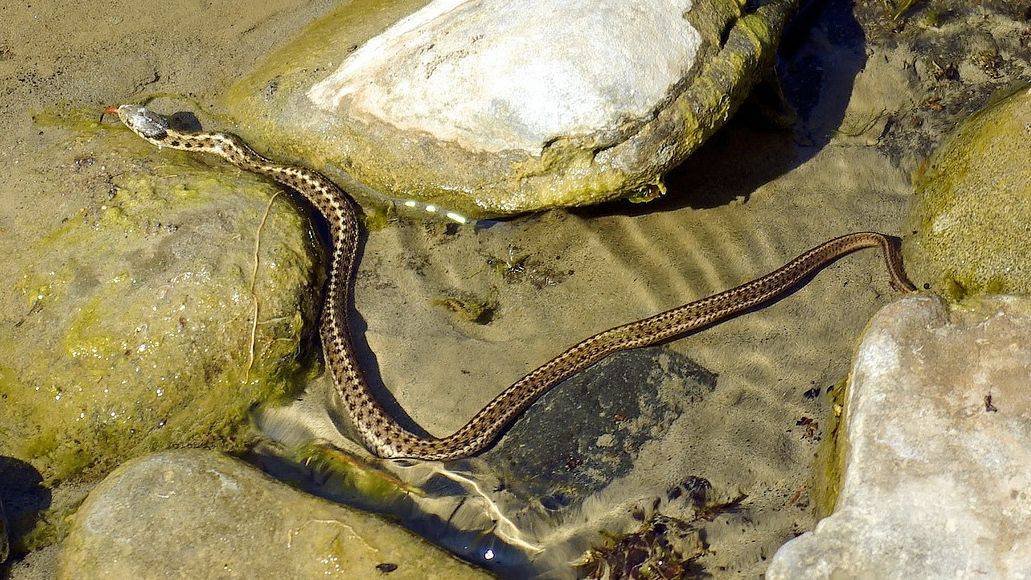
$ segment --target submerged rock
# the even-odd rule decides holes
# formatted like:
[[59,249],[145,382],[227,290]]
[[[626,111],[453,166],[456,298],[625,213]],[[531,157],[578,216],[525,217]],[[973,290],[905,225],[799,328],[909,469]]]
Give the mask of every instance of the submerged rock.
[[299,492],[271,479],[247,465],[214,452],[190,450],[159,453],[136,459],[118,468],[92,492],[77,514],[59,562],[59,578],[98,577],[315,577],[370,578],[388,575],[392,578],[487,578],[486,574],[455,559],[407,531],[380,518]]
[[930,281],[952,298],[981,293],[1031,293],[1031,181],[1031,157],[1027,148],[1031,135],[1031,88],[1024,88],[986,108],[963,122],[928,161],[916,180],[916,194],[910,219],[914,235],[907,242],[907,264],[918,278]]
[[[385,9],[368,0],[350,3],[315,26],[236,86],[229,99],[230,110],[245,124],[248,136],[271,148],[290,151],[326,165],[331,175],[337,166],[384,195],[397,199],[415,198],[474,215],[501,215],[559,206],[583,205],[626,196],[654,194],[662,174],[684,159],[732,114],[754,83],[767,73],[781,31],[796,1],[776,0],[748,13],[737,0],[598,2],[436,0],[412,13],[420,2],[402,2]],[[388,18],[399,20],[376,37],[369,22]],[[375,4],[375,15],[365,18]]]
[[682,354],[664,347],[650,347],[619,353],[568,379],[563,387],[547,393],[529,413],[516,422],[496,446],[482,456],[495,465],[499,479],[504,482],[504,491],[520,498],[520,514],[553,514],[579,511],[589,498],[631,471],[643,446],[665,436],[687,406],[700,402],[716,389],[717,376]]
[[[259,403],[277,400],[293,389],[289,378],[305,368],[297,352],[315,305],[311,287],[316,266],[307,221],[282,195],[274,202],[262,227],[262,218],[277,188],[259,178],[179,152],[160,151],[122,128],[98,125],[94,120],[63,120],[40,124],[41,130],[63,132],[69,138],[39,155],[51,166],[43,179],[26,186],[38,205],[18,205],[8,226],[11,237],[0,271],[9,282],[0,293],[0,453],[29,462],[47,482],[95,479],[132,456],[169,447],[202,446],[236,449],[243,443],[248,409]],[[261,226],[260,250],[254,247]],[[255,254],[261,257],[255,276]]]
[[1031,399],[1031,299],[999,296],[967,301],[950,308],[933,296],[905,298],[883,308],[873,319],[856,356],[848,395],[845,475],[835,512],[810,531],[784,545],[776,554],[767,573],[767,578],[908,577],[1023,577],[1031,573]]

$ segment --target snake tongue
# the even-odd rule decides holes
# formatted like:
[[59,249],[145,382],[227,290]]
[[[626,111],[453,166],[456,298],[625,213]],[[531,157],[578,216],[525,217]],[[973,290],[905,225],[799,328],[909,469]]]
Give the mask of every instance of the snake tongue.
[[100,116],[99,122],[103,123],[105,115],[118,115],[118,106],[113,105],[105,108],[102,112]]

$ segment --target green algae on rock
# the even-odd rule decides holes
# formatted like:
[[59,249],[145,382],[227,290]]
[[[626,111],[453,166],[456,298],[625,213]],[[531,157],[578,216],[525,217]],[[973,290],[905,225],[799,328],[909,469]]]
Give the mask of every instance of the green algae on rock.
[[1031,156],[1027,147],[1031,138],[1031,89],[1025,87],[998,101],[964,121],[930,158],[915,179],[916,195],[911,211],[910,221],[914,235],[906,240],[907,264],[918,279],[928,281],[953,300],[972,294],[997,293],[1031,293],[1031,190]]
[[[40,155],[49,164],[62,169],[26,185],[40,204],[15,208],[12,237],[4,244],[3,276],[13,282],[0,293],[4,323],[0,327],[0,453],[31,463],[48,482],[95,479],[125,460],[148,451],[185,446],[208,446],[235,451],[246,443],[247,413],[253,405],[277,401],[295,390],[293,378],[308,368],[300,347],[314,317],[313,275],[317,268],[307,220],[270,184],[253,176],[176,152],[160,151],[121,128],[82,119],[54,119],[40,128],[67,133],[65,141]],[[255,240],[267,208],[258,250]]]
[[821,440],[817,450],[815,463],[817,468],[811,493],[817,517],[826,517],[832,513],[840,493],[844,473],[846,453],[846,438],[842,416],[847,397],[848,381],[846,377],[827,389],[831,392],[832,414],[824,420],[826,437]]
[[211,451],[181,450],[143,456],[120,467],[94,489],[77,514],[59,561],[58,578],[101,577],[211,577],[215,572],[225,577],[314,577],[371,578],[387,575],[391,578],[449,579],[490,577],[486,573],[465,564],[400,527],[381,518],[296,491],[241,462]]
[[783,26],[797,3],[793,0],[776,0],[749,13],[738,0],[666,3],[643,0],[628,4],[587,3],[572,10],[549,3],[515,7],[471,2],[457,5],[439,2],[363,0],[349,3],[317,23],[240,82],[228,93],[227,108],[242,123],[241,132],[258,146],[303,159],[337,178],[343,170],[388,200],[415,199],[475,216],[506,215],[552,207],[585,205],[623,197],[648,199],[647,191],[661,190],[661,175],[684,159],[726,120],[768,70]]

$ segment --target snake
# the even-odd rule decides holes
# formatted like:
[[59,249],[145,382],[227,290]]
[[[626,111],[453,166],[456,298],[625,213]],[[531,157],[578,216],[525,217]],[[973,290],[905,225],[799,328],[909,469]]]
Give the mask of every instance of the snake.
[[876,232],[858,232],[836,237],[805,252],[768,274],[730,289],[642,319],[602,331],[579,342],[511,384],[451,435],[440,438],[414,433],[402,425],[380,404],[361,370],[349,330],[348,307],[353,298],[360,234],[360,207],[356,200],[323,174],[309,168],[277,163],[257,153],[241,138],[231,133],[179,131],[170,126],[168,118],[141,105],[109,106],[104,112],[116,114],[123,124],[139,136],[158,147],[216,155],[237,168],[267,177],[303,196],[328,223],[331,251],[320,329],[325,361],[333,380],[336,397],[365,447],[380,458],[442,461],[471,457],[489,448],[515,419],[551,388],[614,353],[662,343],[711,326],[776,301],[837,260],[862,248],[879,248],[883,255],[892,288],[903,293],[917,290],[905,274],[898,238]]

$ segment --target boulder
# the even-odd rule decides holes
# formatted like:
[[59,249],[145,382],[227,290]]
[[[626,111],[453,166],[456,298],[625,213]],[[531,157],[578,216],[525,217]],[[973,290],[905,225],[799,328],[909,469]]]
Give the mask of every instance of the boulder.
[[200,578],[265,577],[411,578],[430,579],[485,578],[489,575],[461,562],[409,532],[378,517],[302,493],[273,480],[244,463],[211,451],[185,450],[148,455],[122,465],[93,490],[76,515],[59,561],[58,578],[104,577],[131,578],[183,577]]
[[979,293],[1031,293],[1031,171],[1028,143],[1031,138],[1031,88],[1025,87],[998,101],[962,122],[926,163],[915,179],[916,196],[911,209],[910,228],[914,233],[906,242],[907,264],[918,279],[926,280],[952,299]]
[[19,196],[39,202],[15,204],[0,245],[3,256],[0,272],[8,282],[0,291],[0,454],[29,462],[49,485],[59,481],[94,481],[129,457],[169,447],[198,446],[239,449],[246,440],[248,410],[256,404],[278,401],[297,388],[290,378],[308,367],[297,352],[317,306],[312,288],[317,267],[307,220],[283,195],[272,201],[276,186],[224,165],[177,152],[157,150],[119,125],[100,125],[92,114],[88,117],[38,118],[40,130],[60,133],[67,138],[38,156],[48,168],[40,179],[20,184]]
[[951,308],[935,296],[906,297],[883,308],[872,320],[855,358],[847,398],[844,478],[833,514],[777,551],[766,574],[772,580],[792,578],[958,578],[973,577],[1016,578],[1031,575],[1031,395],[1031,299],[1001,296],[968,300]]
[[[348,3],[274,56],[230,90],[228,107],[241,124],[243,133],[261,147],[289,153],[316,164],[332,175],[344,170],[385,198],[401,201],[411,198],[474,216],[510,214],[552,207],[584,205],[627,196],[647,197],[661,191],[660,177],[694,150],[731,115],[755,83],[767,74],[782,29],[796,0],[775,0],[751,11],[737,0],[590,2],[555,0],[436,0],[414,10],[421,2],[402,2],[373,11],[369,0]],[[397,21],[381,33],[372,23],[392,19]]]

